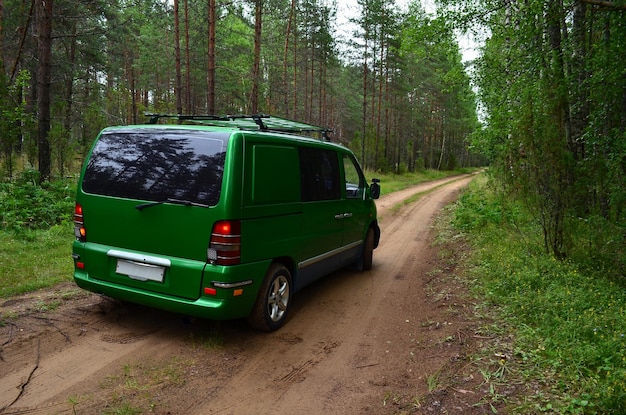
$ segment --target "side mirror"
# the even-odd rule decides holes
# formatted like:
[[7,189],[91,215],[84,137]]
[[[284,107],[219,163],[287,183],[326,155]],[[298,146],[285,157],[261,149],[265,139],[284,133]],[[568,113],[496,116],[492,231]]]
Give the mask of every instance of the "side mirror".
[[380,180],[375,178],[373,178],[370,187],[370,196],[374,199],[378,199],[380,196],[380,184],[379,186]]

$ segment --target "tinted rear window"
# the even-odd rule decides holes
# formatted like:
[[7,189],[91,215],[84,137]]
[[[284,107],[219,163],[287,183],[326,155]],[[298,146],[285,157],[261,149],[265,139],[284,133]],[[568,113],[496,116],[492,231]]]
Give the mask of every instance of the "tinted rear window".
[[82,185],[83,190],[88,193],[125,198],[152,201],[160,201],[172,198],[213,206],[219,202],[224,167],[225,153],[228,134],[183,130],[134,129],[136,130],[120,130],[103,133],[93,149],[92,155],[88,162]]

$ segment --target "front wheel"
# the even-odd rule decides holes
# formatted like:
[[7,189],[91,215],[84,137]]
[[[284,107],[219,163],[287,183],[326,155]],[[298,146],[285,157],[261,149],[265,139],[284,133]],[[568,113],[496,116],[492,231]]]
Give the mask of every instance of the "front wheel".
[[272,264],[267,272],[258,294],[255,304],[251,313],[248,318],[248,323],[252,328],[263,331],[273,331],[281,327],[285,322],[290,304],[292,279],[291,275],[288,269],[282,264]]

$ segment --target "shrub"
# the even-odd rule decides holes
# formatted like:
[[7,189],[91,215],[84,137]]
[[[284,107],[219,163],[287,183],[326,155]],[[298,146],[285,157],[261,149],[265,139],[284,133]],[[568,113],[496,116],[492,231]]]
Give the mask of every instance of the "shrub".
[[75,181],[65,180],[38,184],[38,172],[26,169],[14,183],[0,183],[0,229],[21,232],[30,229],[46,229],[70,220],[72,215],[75,192]]

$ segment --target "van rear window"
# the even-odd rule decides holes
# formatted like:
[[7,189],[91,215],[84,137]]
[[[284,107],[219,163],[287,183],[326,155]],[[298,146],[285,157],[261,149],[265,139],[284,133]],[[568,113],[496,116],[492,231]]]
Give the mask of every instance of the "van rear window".
[[82,186],[84,192],[109,196],[150,201],[164,201],[169,198],[183,200],[210,206],[216,205],[219,201],[224,168],[226,145],[230,134],[224,133],[208,133],[188,130],[134,129],[104,132],[96,144],[87,165]]

